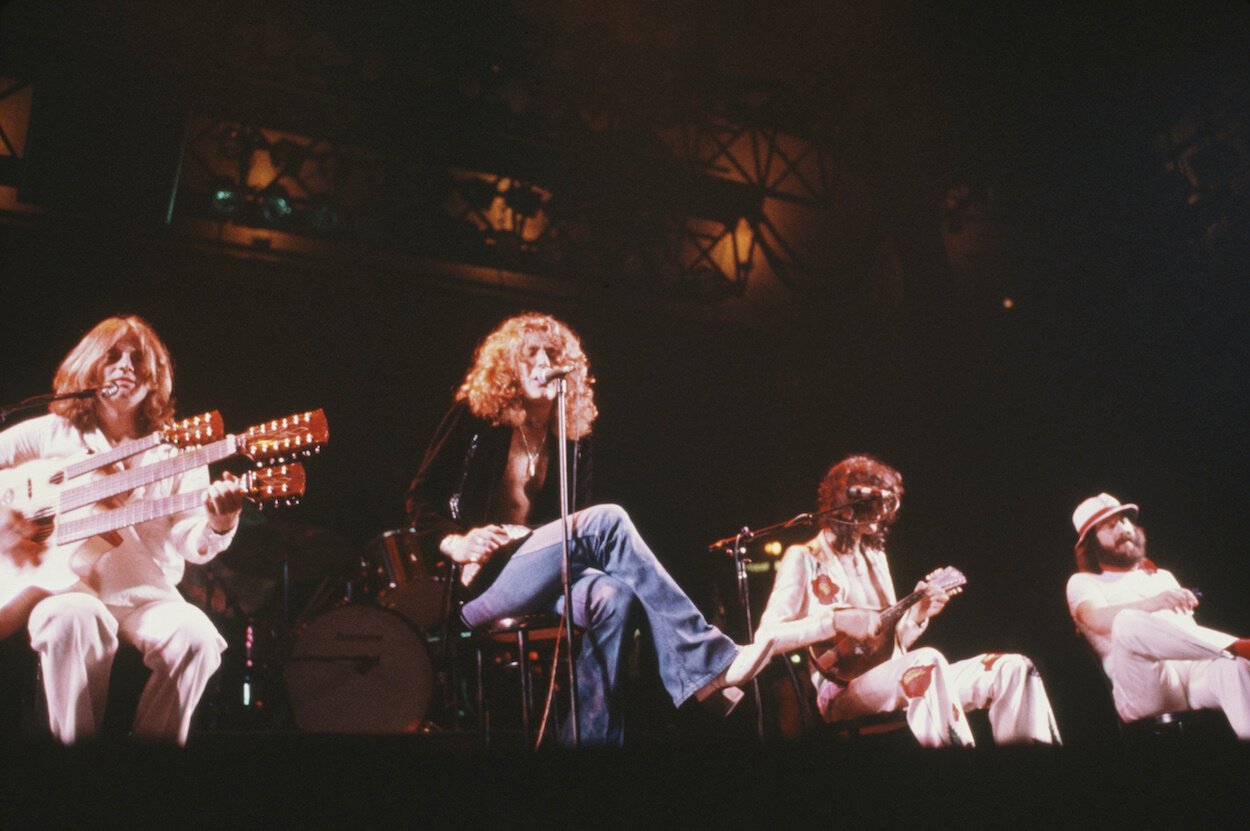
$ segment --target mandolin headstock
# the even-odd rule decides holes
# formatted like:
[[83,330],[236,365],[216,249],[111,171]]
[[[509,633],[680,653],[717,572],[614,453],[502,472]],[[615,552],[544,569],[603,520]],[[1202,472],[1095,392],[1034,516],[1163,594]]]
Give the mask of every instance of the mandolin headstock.
[[961,592],[968,580],[958,568],[948,566],[940,569],[925,579],[928,584],[939,586],[952,596]]

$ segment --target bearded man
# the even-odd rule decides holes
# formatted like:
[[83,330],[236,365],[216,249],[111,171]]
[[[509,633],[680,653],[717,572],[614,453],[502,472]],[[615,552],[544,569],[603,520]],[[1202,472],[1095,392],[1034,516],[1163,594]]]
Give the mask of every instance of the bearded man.
[[1165,712],[1212,708],[1222,709],[1239,739],[1250,737],[1250,641],[1199,625],[1193,615],[1199,601],[1194,592],[1182,586],[1169,570],[1159,568],[1146,557],[1146,536],[1136,522],[1139,508],[1104,492],[1080,502],[1071,518],[1078,535],[1075,550],[1077,571],[1067,583],[1067,600],[1073,620],[1102,660],[1103,669],[1112,683],[1115,706],[1122,721],[1128,722]]

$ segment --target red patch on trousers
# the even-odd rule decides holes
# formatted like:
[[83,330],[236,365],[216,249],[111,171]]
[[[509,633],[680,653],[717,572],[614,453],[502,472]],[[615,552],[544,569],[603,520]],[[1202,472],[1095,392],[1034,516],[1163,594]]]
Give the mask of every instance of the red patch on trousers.
[[909,698],[920,698],[930,687],[932,675],[935,669],[935,663],[923,666],[911,667],[903,673],[900,683],[904,695]]
[[834,602],[834,598],[839,590],[839,587],[833,582],[829,576],[822,574],[812,580],[812,590],[818,602],[824,605],[830,605]]
[[1001,653],[987,653],[981,660],[984,670],[988,672],[992,669],[994,664],[1003,656]]

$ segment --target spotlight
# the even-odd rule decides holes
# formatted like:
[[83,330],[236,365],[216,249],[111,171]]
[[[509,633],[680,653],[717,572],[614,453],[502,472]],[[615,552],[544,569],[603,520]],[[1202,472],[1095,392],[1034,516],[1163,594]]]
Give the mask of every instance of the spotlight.
[[217,216],[224,218],[229,218],[235,215],[246,201],[242,188],[232,182],[225,180],[214,183],[210,197],[210,210]]
[[284,221],[294,212],[294,205],[286,192],[281,186],[272,186],[264,192],[260,207],[261,216],[271,225],[275,225]]

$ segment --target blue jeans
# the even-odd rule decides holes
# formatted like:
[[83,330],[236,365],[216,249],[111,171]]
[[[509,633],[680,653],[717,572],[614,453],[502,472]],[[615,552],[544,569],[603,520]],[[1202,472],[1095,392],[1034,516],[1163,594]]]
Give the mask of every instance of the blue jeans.
[[[677,707],[730,666],[737,652],[737,645],[707,621],[655,557],[622,507],[599,504],[570,516],[570,561],[575,623],[586,630],[577,658],[577,671],[580,737],[588,744],[619,744],[622,738],[620,690],[628,637],[632,635],[635,610],[641,610],[655,649],[661,682]],[[564,608],[561,586],[562,554],[560,521],[554,521],[535,530],[515,552],[492,585],[460,610],[466,625],[475,629],[503,617]]]

